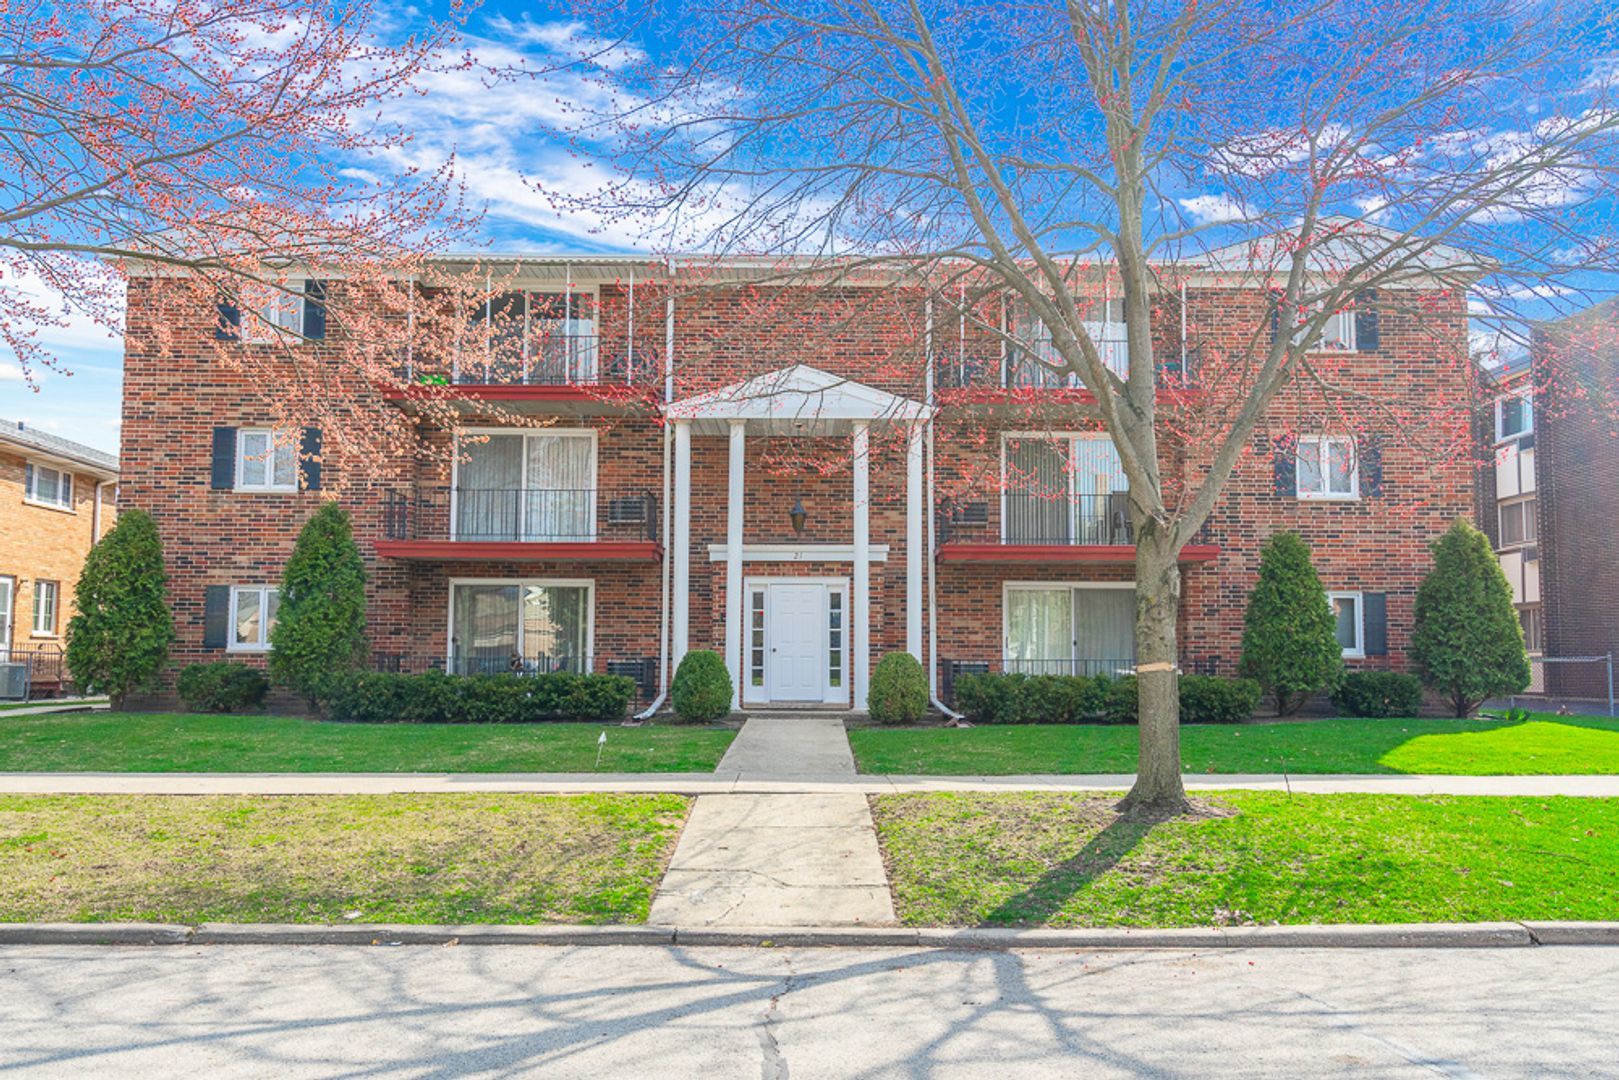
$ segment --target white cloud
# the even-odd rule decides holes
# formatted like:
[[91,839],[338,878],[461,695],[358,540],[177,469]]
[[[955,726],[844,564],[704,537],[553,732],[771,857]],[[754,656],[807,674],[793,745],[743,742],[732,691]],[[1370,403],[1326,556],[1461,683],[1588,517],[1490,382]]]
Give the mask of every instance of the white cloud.
[[1206,225],[1245,221],[1256,216],[1241,201],[1225,194],[1206,194],[1178,200],[1180,205],[1197,224]]
[[0,361],[0,382],[23,381],[25,376],[20,365],[9,361]]

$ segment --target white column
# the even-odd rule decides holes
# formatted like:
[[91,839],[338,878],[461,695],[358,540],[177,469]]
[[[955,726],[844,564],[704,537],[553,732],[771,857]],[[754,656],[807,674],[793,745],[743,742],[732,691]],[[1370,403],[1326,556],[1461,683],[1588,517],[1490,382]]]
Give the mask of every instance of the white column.
[[853,594],[851,606],[853,641],[851,655],[854,677],[854,708],[861,710],[867,709],[871,666],[869,520],[869,434],[867,421],[854,421],[853,428]]
[[922,424],[910,426],[907,442],[906,540],[906,650],[922,663],[923,610],[922,605],[924,553],[922,549],[923,477]]
[[673,639],[671,664],[676,667],[689,650],[691,504],[691,427],[689,421],[681,420],[674,423],[674,474],[672,560],[672,626]]
[[740,691],[744,670],[742,651],[743,639],[743,545],[745,420],[731,420],[729,434],[725,640],[726,663],[731,675],[733,695],[732,709],[740,709]]

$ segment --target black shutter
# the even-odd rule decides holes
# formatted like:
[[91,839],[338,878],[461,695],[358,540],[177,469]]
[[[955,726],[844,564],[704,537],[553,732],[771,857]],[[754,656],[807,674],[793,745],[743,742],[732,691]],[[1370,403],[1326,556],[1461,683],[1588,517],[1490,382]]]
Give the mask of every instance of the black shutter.
[[307,279],[304,288],[305,298],[303,308],[303,336],[310,340],[323,340],[326,336],[326,302],[327,290],[325,281],[314,279]]
[[240,337],[241,316],[239,307],[230,299],[222,297],[217,303],[217,318],[214,331],[215,338],[219,340],[234,340]]
[[322,472],[321,454],[322,450],[322,438],[321,429],[314,427],[307,427],[302,430],[299,449],[300,479],[300,490],[319,490],[321,486]]
[[213,431],[211,473],[211,488],[215,490],[228,490],[235,487],[237,429],[228,427],[215,427]]
[[1382,495],[1383,487],[1383,470],[1381,458],[1381,440],[1373,435],[1356,439],[1356,452],[1359,470],[1360,493],[1362,497],[1378,497]]
[[1270,295],[1270,341],[1274,342],[1280,334],[1281,308],[1283,298],[1282,294],[1272,291]]
[[1387,629],[1386,594],[1381,592],[1362,593],[1363,613],[1364,653],[1368,656],[1380,656],[1387,655]]
[[1379,313],[1377,309],[1378,295],[1377,289],[1368,289],[1358,294],[1356,301],[1355,320],[1356,350],[1364,352],[1374,352],[1379,350]]
[[205,648],[222,649],[227,646],[230,596],[230,587],[225,585],[205,587],[204,610],[204,635],[203,644]]
[[1272,440],[1275,490],[1278,497],[1287,498],[1297,498],[1296,474],[1297,470],[1296,438],[1291,436],[1279,436]]

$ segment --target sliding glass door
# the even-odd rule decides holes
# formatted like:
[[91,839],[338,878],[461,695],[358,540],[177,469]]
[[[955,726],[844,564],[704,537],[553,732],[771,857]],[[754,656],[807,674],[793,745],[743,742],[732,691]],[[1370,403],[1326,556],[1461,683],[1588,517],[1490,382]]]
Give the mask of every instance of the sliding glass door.
[[1090,545],[1120,545],[1130,543],[1128,484],[1116,449],[1109,438],[1092,435],[1058,436],[1007,436],[1004,452],[1002,539],[1005,543],[1043,545],[1073,544]]
[[1134,588],[1061,585],[1016,585],[1005,588],[1005,671],[1035,674],[1127,675],[1134,665]]
[[594,435],[589,432],[546,433],[530,434],[495,434],[469,439],[461,445],[455,488],[455,539],[473,541],[568,542],[594,539],[596,516],[596,452]]
[[536,582],[502,582],[498,583],[456,583],[452,585],[451,670],[463,674],[511,672],[590,671],[591,585]]

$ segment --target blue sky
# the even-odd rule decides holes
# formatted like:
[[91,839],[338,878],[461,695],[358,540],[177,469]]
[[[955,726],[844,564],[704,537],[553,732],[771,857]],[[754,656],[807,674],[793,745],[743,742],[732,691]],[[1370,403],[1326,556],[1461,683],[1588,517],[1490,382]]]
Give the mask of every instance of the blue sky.
[[[412,133],[411,145],[388,161],[354,162],[357,180],[379,170],[407,165],[433,169],[454,153],[471,197],[487,209],[481,234],[464,246],[537,252],[627,250],[643,245],[622,226],[603,222],[584,212],[560,212],[534,185],[556,192],[586,194],[600,184],[601,169],[569,152],[557,133],[569,124],[568,102],[593,103],[601,91],[591,82],[566,74],[548,76],[544,83],[523,80],[494,82],[476,71],[431,74],[423,83],[425,93],[389,104],[386,117]],[[0,415],[106,450],[117,451],[121,388],[121,343],[81,317],[42,335],[61,357],[64,370],[39,372],[31,389],[14,361],[0,352]],[[500,69],[542,68],[563,49],[574,53],[585,28],[547,15],[544,4],[494,0],[475,13],[467,28],[470,48],[481,64]],[[1177,201],[1189,220],[1218,224],[1231,215],[1233,203],[1228,193],[1191,188]],[[391,12],[388,33],[408,33],[420,10],[403,6]],[[1619,62],[1598,60],[1612,79]]]

